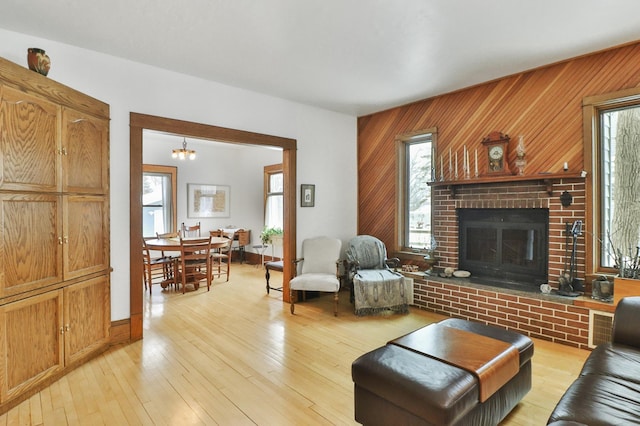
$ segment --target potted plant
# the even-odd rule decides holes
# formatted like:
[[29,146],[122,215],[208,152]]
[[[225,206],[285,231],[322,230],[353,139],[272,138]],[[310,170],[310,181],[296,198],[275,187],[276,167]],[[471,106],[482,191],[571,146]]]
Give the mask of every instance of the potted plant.
[[276,227],[265,227],[261,233],[260,236],[263,245],[272,243],[272,241],[273,237],[278,236],[282,236],[284,231],[280,228]]

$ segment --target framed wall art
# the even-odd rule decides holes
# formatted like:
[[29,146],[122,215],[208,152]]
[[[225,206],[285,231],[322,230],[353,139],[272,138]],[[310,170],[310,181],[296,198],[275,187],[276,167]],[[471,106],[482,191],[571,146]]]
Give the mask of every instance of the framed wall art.
[[315,185],[311,184],[301,184],[300,191],[301,207],[314,207],[315,201]]
[[187,184],[188,190],[187,198],[188,204],[188,218],[222,218],[230,216],[230,186],[226,185],[196,184]]

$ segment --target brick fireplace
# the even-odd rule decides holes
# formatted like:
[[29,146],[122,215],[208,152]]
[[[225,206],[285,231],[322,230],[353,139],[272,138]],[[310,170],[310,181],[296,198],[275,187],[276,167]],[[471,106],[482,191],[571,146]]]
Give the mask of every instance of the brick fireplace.
[[[574,177],[556,177],[552,179],[543,177],[519,181],[465,183],[457,185],[433,185],[432,203],[434,208],[432,227],[438,246],[439,268],[451,267],[458,270],[458,209],[549,209],[547,277],[552,288],[558,288],[558,279],[568,263],[567,254],[566,224],[585,219],[585,179]],[[414,279],[414,305],[423,309],[455,317],[491,324],[521,332],[526,335],[582,348],[588,348],[589,309],[582,306],[575,306],[572,298],[553,295],[544,295],[534,289],[528,292],[475,284],[463,279],[451,279],[410,274]],[[578,277],[584,278],[584,235],[578,238],[576,263]],[[569,207],[563,207],[559,196],[565,191],[571,194],[573,201]]]
[[[547,276],[551,286],[557,288],[559,275],[564,271],[567,261],[566,224],[579,220],[585,221],[585,186],[584,179],[576,178],[561,178],[546,180],[542,177],[538,180],[531,180],[508,182],[457,185],[454,189],[450,186],[434,186],[432,200],[434,211],[432,227],[438,246],[439,266],[458,268],[458,245],[459,239],[457,209],[549,209],[548,260]],[[578,238],[576,257],[577,276],[584,279],[584,235]],[[563,207],[559,197],[565,190],[572,195],[573,201],[569,207]]]

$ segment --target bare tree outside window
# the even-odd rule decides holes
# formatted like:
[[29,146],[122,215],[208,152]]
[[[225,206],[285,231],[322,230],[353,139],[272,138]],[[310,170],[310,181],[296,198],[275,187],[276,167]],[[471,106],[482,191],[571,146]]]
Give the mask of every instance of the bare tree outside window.
[[640,241],[640,106],[602,112],[601,125],[603,129],[602,138],[602,145],[603,195],[601,217],[603,221],[603,243],[604,249],[603,266],[620,267],[621,258],[637,258]]
[[424,249],[431,247],[431,190],[427,183],[432,180],[432,141],[431,134],[425,134],[406,143],[405,166],[406,174],[405,197],[406,201],[405,212],[405,245],[410,248]]

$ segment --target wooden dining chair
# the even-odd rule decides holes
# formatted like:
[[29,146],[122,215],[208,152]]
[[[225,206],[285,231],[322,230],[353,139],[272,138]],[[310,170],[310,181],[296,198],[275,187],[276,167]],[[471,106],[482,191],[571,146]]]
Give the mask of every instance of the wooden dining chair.
[[170,256],[165,256],[163,252],[161,257],[152,257],[151,251],[146,244],[146,241],[143,237],[143,260],[144,280],[145,290],[148,289],[151,295],[153,284],[160,284],[164,287],[174,282],[173,275],[174,277],[174,259]]
[[180,260],[176,263],[180,266],[177,272],[178,281],[182,284],[182,293],[185,293],[187,284],[192,284],[196,290],[199,289],[199,282],[206,279],[207,287],[208,292],[210,289],[212,276],[211,273],[211,236],[199,238],[180,239]]
[[194,225],[188,226],[183,222],[181,226],[182,232],[182,238],[193,237],[201,237],[201,229],[200,222],[198,222]]
[[[162,239],[179,238],[181,234],[177,231],[173,232],[163,233],[160,233],[156,232],[156,236],[158,239]],[[168,257],[177,258],[177,256],[173,256],[167,255],[163,250],[162,252],[162,256],[164,257]]]
[[[223,236],[224,240],[223,242],[212,242],[211,247],[211,258],[212,262],[211,269],[211,277],[221,277],[222,275],[226,275],[226,281],[229,281],[231,264],[233,238],[228,238],[227,236]],[[213,233],[216,231],[211,231],[209,232]]]

